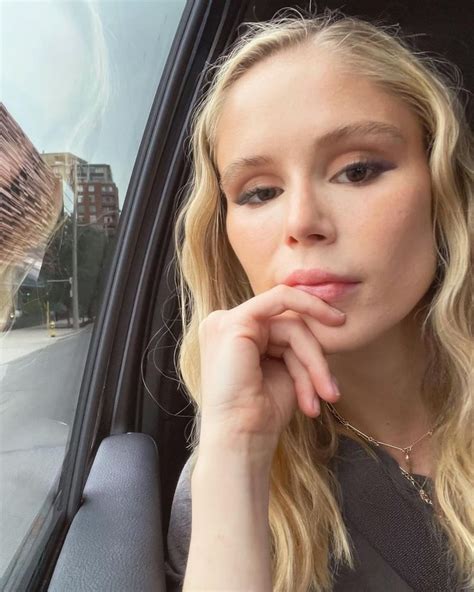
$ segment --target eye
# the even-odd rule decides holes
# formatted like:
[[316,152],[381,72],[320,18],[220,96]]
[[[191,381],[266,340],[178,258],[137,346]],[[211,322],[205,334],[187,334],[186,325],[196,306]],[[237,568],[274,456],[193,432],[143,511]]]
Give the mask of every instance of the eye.
[[[275,197],[274,193],[280,190],[278,188],[261,186],[258,186],[249,190],[240,195],[237,201],[237,205],[243,205],[248,203],[252,205],[257,205],[265,202],[270,200]],[[257,197],[260,201],[250,201],[253,197]]]
[[[362,160],[350,164],[334,177],[331,180],[339,183],[356,185],[365,183],[375,178],[383,172],[395,167],[389,163],[381,161],[367,160]],[[335,180],[345,175],[347,181],[337,181]]]
[[[382,173],[396,167],[387,161],[365,159],[351,163],[331,179],[330,181],[342,184],[361,185],[367,183],[376,178]],[[258,186],[241,194],[236,201],[237,205],[260,205],[275,198],[275,192],[282,191],[281,189],[275,187],[263,186]],[[345,176],[346,180],[337,180]]]

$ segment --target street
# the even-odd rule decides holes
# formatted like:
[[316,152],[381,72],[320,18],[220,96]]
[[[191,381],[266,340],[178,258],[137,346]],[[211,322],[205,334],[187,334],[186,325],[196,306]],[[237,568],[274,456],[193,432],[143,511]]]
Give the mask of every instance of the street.
[[92,330],[92,324],[78,331],[58,329],[55,338],[51,338],[45,328],[19,329],[1,338],[0,345],[0,530],[0,576],[3,574],[23,539],[28,532],[46,499],[54,494],[54,484],[60,472],[73,418]]

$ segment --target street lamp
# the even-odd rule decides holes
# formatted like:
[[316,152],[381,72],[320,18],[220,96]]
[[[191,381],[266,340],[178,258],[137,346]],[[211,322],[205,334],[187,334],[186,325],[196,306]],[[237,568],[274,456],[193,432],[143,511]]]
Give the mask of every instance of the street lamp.
[[73,319],[73,325],[74,329],[79,329],[79,310],[78,287],[78,274],[77,251],[77,201],[77,159],[74,159],[73,197],[73,207],[72,220],[73,234],[72,257],[72,297]]

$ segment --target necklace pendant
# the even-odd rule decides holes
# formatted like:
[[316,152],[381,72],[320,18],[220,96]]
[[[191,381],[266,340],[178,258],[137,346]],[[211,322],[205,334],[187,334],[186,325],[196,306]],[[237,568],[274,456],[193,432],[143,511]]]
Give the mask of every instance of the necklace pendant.
[[430,498],[424,490],[422,487],[419,491],[420,496],[423,501],[428,504],[433,505],[431,500]]
[[405,460],[407,464],[407,469],[410,474],[411,472],[411,463],[410,454],[408,450],[405,450]]

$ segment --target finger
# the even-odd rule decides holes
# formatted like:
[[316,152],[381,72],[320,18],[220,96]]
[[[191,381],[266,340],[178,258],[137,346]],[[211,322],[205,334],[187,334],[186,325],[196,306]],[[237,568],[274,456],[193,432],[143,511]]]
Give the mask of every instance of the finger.
[[323,300],[318,297],[292,287],[280,284],[246,301],[233,309],[237,315],[243,314],[258,322],[283,313],[288,310],[291,310],[302,314],[306,314],[317,319],[322,322],[332,325],[341,325],[345,320],[345,314],[329,305]]
[[294,382],[294,386],[298,401],[298,404],[303,413],[311,417],[317,417],[320,412],[320,406],[319,399],[315,390],[310,376],[307,370],[299,360],[290,347],[284,352],[283,357],[289,373]]
[[269,334],[267,350],[268,354],[275,357],[282,357],[289,345],[302,365],[306,368],[314,388],[320,397],[330,402],[336,402],[339,398],[339,394],[332,380],[332,376],[321,346],[317,338],[302,319],[297,315],[286,314],[271,319],[269,326]]

